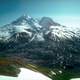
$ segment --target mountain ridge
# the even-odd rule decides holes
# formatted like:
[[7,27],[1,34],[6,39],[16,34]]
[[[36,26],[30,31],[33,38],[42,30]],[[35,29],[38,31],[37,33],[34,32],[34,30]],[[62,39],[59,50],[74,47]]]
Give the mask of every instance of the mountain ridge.
[[47,17],[42,17],[40,21],[38,21],[38,20],[33,18],[29,16],[24,16],[26,15],[22,16],[16,20],[7,25],[4,26],[0,28],[0,34],[1,32],[0,39],[2,36],[2,39],[7,40],[4,38],[9,38],[16,33],[19,33],[24,32],[30,36],[31,37],[33,36],[31,35],[37,34],[35,35],[40,34],[38,35],[43,34],[41,35],[48,34],[50,31],[52,34],[53,35],[57,35],[58,37],[62,35],[64,38],[64,35],[67,36],[63,33],[68,33],[65,31],[71,32],[69,33],[73,35],[75,33],[71,31],[65,26],[65,27],[58,23],[54,22],[51,18]]
[[8,58],[14,58],[12,59],[20,58],[24,60],[22,61],[26,63],[28,62],[34,64],[40,65],[48,67],[52,67],[59,66],[64,68],[64,65],[67,69],[70,66],[75,67],[75,64],[79,63],[80,64],[79,54],[80,52],[80,47],[79,49],[80,43],[80,34],[79,29],[76,29],[76,31],[69,27],[63,26],[62,25],[55,22],[50,18],[49,17],[45,17],[41,18],[41,22],[39,19],[39,21],[30,17],[29,18],[29,19],[24,16],[22,17],[21,17],[15,21],[14,21],[10,24],[7,25],[2,28],[0,28],[0,52],[1,50],[0,54],[1,54],[0,56],[6,56]]

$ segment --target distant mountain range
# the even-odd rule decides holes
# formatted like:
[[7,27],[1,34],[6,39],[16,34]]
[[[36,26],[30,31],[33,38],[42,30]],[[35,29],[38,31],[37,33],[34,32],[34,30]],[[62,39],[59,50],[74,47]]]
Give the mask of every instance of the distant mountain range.
[[21,17],[11,23],[6,25],[2,27],[0,27],[0,54],[1,58],[2,56],[4,57],[16,59],[18,58],[22,59],[26,64],[27,62],[37,64],[43,66],[51,67],[60,66],[64,68],[75,67],[75,63],[77,67],[80,66],[80,29],[77,29],[73,30],[72,28],[65,26],[62,25],[56,22],[52,19],[48,17],[43,17],[40,19],[35,19],[29,16],[21,16]]

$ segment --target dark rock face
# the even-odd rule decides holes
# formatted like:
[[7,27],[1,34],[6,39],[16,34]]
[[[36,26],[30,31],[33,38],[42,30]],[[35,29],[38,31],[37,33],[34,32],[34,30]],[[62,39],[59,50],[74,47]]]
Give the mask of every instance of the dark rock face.
[[20,32],[22,33],[15,33],[11,38],[10,37],[8,41],[11,42],[19,43],[23,43],[24,45],[25,42],[29,42],[30,37],[29,36],[29,35],[24,32]]
[[[66,27],[61,26],[60,24],[56,23],[51,19],[49,18],[44,18],[46,17],[42,18],[40,22],[39,21],[39,25],[37,22],[37,26],[40,26],[38,27],[37,28],[35,24],[34,27],[30,25],[29,24],[30,28],[29,29],[25,29],[24,28],[25,32],[17,32],[14,34],[9,38],[5,41],[0,40],[0,56],[4,56],[8,58],[12,58],[14,59],[19,58],[23,60],[25,64],[26,62],[27,64],[27,62],[43,66],[50,67],[60,67],[58,66],[65,68],[70,68],[79,67],[80,65],[80,38],[78,34],[73,31],[68,31]],[[22,25],[20,23],[21,20],[20,19],[19,24],[16,23],[18,23],[16,20],[15,24],[19,25],[18,26]],[[29,33],[30,31],[31,32],[31,36],[30,37]],[[25,18],[21,18],[24,19],[25,21]],[[32,22],[32,17],[31,20]],[[27,21],[26,23],[28,24]],[[37,40],[40,39],[42,40]],[[12,24],[14,24],[13,22]],[[41,29],[40,27],[41,25]],[[44,29],[45,27],[45,31]],[[26,32],[27,30],[28,32]],[[35,20],[34,21],[35,23]],[[59,27],[56,27],[57,26]],[[47,28],[48,27],[50,28]],[[37,39],[36,38],[37,36]]]

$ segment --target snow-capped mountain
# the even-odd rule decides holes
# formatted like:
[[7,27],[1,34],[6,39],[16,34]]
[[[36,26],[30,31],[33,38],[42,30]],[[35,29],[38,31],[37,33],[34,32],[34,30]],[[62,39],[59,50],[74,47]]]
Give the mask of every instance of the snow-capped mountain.
[[5,52],[4,51],[8,54],[5,54],[5,56],[14,58],[18,57],[24,60],[25,62],[28,61],[32,63],[42,65],[51,67],[55,65],[64,66],[72,66],[76,63],[80,63],[80,54],[79,56],[80,50],[80,29],[78,28],[73,29],[73,28],[67,26],[67,27],[62,25],[58,23],[53,21],[51,18],[47,17],[43,17],[40,19],[36,19],[29,16],[25,16],[25,15],[19,18],[11,23],[6,25],[2,27],[0,27],[0,48],[1,54]]
[[[47,17],[42,17],[41,20],[38,20],[33,18],[29,16],[23,15],[25,16],[22,16],[16,20],[9,24],[2,27],[0,27],[0,40],[5,40],[3,41],[7,40],[11,41],[10,40],[16,41],[16,38],[17,40],[20,36],[21,38],[21,32],[23,36],[23,32],[24,33],[27,35],[26,38],[28,35],[29,40],[28,38],[29,42],[30,42],[34,40],[39,41],[43,41],[45,40],[45,36],[49,35],[48,37],[53,40],[58,40],[59,38],[64,39],[70,38],[69,39],[73,37],[73,36],[78,37],[79,37],[79,34],[77,30],[76,31],[76,32],[71,29],[73,28],[69,29],[71,28],[65,26],[65,27],[61,25],[58,23],[54,22],[51,18]],[[14,34],[15,36],[13,40],[13,38]]]
[[39,29],[40,31],[41,26],[39,25],[37,20],[32,18],[28,16],[21,16],[20,18],[15,21],[14,21],[10,24],[6,25],[2,27],[0,27],[0,40],[7,40],[13,36],[15,33],[16,35],[15,39],[17,39],[18,36],[19,38],[19,33],[23,33],[23,32],[27,34],[31,39],[35,36],[36,32],[38,35]]

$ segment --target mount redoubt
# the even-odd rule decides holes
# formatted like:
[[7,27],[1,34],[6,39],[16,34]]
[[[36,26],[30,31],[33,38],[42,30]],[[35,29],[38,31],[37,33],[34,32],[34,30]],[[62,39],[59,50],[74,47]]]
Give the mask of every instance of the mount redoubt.
[[19,58],[23,60],[24,63],[30,63],[39,65],[49,67],[54,67],[59,66],[67,68],[73,67],[79,67],[80,65],[80,29],[78,28],[73,29],[69,27],[64,26],[56,22],[52,19],[48,17],[43,17],[39,19],[37,18],[35,19],[29,16],[21,16],[21,17],[9,24],[5,25],[2,27],[0,27],[0,56],[3,57],[14,59],[14,60]]

